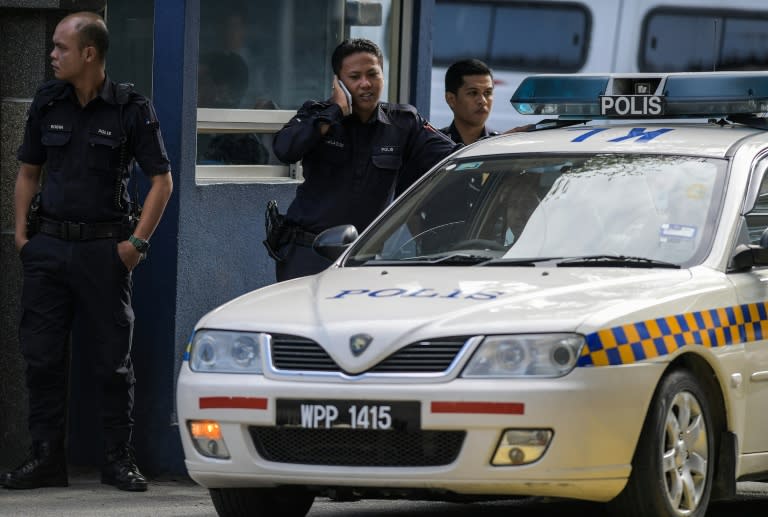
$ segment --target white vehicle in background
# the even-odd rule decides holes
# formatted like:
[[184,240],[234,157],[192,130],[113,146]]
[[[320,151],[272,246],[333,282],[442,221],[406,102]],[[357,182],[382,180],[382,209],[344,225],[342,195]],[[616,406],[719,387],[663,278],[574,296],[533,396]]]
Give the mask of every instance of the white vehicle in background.
[[353,226],[334,227],[316,237],[314,250],[336,261],[325,272],[252,291],[215,309],[197,322],[178,379],[176,403],[188,475],[208,489],[219,515],[304,517],[317,497],[472,500],[518,496],[541,496],[605,502],[611,514],[622,517],[704,517],[711,499],[734,497],[737,480],[765,480],[768,472],[768,128],[768,72],[683,74],[545,75],[526,78],[512,99],[518,112],[536,116],[538,130],[485,138],[448,156],[393,202],[358,238]]
[[433,64],[431,86],[430,122],[440,129],[451,123],[452,114],[444,99],[444,78],[447,67],[456,60],[475,57],[486,62],[494,72],[495,86],[494,107],[487,126],[499,132],[528,123],[508,103],[521,80],[532,73],[680,72],[726,70],[768,70],[768,3],[764,0],[591,0],[436,0],[433,30]]

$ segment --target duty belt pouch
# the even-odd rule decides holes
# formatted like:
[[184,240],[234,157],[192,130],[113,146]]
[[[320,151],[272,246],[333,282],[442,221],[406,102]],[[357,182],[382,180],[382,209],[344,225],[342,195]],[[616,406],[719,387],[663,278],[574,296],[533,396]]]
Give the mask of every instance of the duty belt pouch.
[[39,232],[40,224],[40,213],[41,193],[37,192],[33,197],[30,204],[27,216],[27,239],[30,239],[34,235]]
[[265,232],[266,238],[263,242],[271,258],[278,262],[282,262],[284,258],[279,252],[281,247],[291,240],[291,234],[289,226],[286,222],[285,217],[279,213],[278,204],[276,200],[269,200],[266,206],[265,217]]

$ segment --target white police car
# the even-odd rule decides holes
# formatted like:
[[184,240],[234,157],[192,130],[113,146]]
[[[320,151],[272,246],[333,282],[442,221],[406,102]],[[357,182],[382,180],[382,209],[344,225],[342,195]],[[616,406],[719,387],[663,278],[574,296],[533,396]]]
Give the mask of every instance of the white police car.
[[619,516],[703,516],[711,499],[733,496],[736,480],[763,479],[768,471],[768,140],[768,73],[708,73],[622,76],[533,76],[524,81],[511,101],[520,112],[554,118],[537,125],[551,129],[500,135],[469,145],[445,160],[404,194],[356,240],[349,228],[330,229],[315,240],[316,251],[340,258],[322,274],[258,289],[217,308],[197,323],[178,382],[178,415],[189,475],[210,491],[219,514],[303,516],[317,496],[467,499],[512,496],[549,496],[605,502]]

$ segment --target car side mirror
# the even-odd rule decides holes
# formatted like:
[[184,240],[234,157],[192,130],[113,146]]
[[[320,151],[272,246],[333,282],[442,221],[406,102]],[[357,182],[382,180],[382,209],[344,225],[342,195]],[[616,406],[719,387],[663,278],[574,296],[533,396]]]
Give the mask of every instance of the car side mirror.
[[339,225],[328,229],[318,234],[313,243],[313,250],[320,255],[332,261],[337,259],[349,246],[358,236],[357,229],[352,225]]

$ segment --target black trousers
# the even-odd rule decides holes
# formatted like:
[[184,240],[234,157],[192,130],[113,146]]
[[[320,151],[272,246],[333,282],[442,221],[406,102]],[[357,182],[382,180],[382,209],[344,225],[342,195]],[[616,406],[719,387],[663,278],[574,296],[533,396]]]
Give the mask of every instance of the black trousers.
[[117,253],[117,239],[101,239],[86,241],[67,241],[43,234],[37,234],[20,250],[24,276],[21,304],[22,308],[19,336],[21,350],[27,366],[26,377],[29,396],[29,428],[33,440],[63,440],[65,436],[67,407],[68,345],[73,322],[77,318],[83,328],[72,344],[85,359],[98,383],[104,439],[107,448],[130,440],[133,425],[134,375],[130,354],[134,316],[131,305],[132,277]]

